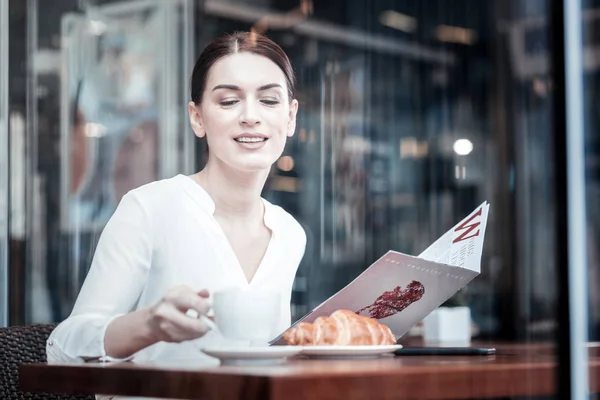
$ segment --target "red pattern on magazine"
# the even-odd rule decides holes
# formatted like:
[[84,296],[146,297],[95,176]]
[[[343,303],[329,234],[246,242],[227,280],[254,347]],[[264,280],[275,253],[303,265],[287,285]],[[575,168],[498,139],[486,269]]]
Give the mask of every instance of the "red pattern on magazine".
[[421,282],[412,280],[403,290],[400,285],[390,291],[386,291],[376,299],[374,303],[355,312],[359,314],[365,310],[368,310],[369,315],[371,318],[380,319],[391,316],[400,312],[413,303],[421,299],[426,290]]

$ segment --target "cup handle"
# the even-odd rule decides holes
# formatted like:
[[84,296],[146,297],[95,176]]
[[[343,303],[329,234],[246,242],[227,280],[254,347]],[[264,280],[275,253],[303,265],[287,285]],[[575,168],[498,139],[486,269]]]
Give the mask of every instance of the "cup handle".
[[209,318],[205,315],[201,315],[200,318],[202,321],[206,323],[210,330],[212,330],[216,332],[219,332],[219,330],[216,324]]
[[199,315],[198,312],[192,309],[189,309],[186,313],[187,316],[193,318],[197,319],[201,319],[204,323],[206,323],[210,330],[212,330],[216,332],[220,332],[216,324],[209,318],[205,315]]

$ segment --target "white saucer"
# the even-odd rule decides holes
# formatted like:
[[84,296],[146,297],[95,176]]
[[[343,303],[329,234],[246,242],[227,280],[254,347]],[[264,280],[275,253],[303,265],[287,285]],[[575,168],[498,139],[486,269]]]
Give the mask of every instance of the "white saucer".
[[401,345],[372,345],[368,346],[303,346],[301,354],[313,358],[371,358],[376,357],[393,352],[404,347]]
[[303,349],[298,346],[271,346],[249,347],[216,346],[203,348],[200,350],[208,355],[219,359],[222,364],[234,365],[245,364],[271,364],[285,361],[286,358],[299,354]]

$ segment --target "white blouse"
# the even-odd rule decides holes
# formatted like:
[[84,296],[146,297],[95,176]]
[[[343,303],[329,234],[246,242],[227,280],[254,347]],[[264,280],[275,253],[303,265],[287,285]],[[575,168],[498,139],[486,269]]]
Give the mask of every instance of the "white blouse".
[[[177,285],[187,285],[196,290],[207,289],[212,292],[231,287],[277,290],[282,295],[277,326],[273,327],[274,338],[291,325],[290,306],[293,281],[305,249],[306,237],[304,230],[295,219],[281,208],[263,200],[265,205],[264,223],[272,232],[271,241],[254,277],[248,282],[236,256],[220,226],[214,218],[215,205],[208,193],[189,176],[179,175],[172,178],[151,183],[131,191],[125,195],[102,233],[89,271],[71,315],[52,332],[46,345],[48,362],[120,361],[107,356],[104,346],[104,337],[107,326],[117,316],[152,305],[159,301],[167,290]],[[212,360],[198,350],[198,345],[221,341],[216,332],[211,331],[199,339],[178,343],[159,342],[138,352],[132,357],[134,361]]]

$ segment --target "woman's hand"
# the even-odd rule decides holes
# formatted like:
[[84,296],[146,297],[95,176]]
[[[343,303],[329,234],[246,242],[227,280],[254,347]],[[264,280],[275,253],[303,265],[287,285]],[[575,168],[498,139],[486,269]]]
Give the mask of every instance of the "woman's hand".
[[211,328],[201,319],[191,317],[185,314],[190,310],[194,310],[198,315],[206,315],[211,308],[208,299],[209,295],[208,291],[204,290],[197,292],[186,286],[180,286],[169,290],[163,298],[156,304],[149,309],[149,317],[148,324],[153,337],[155,341],[178,342],[195,339],[203,336]]

